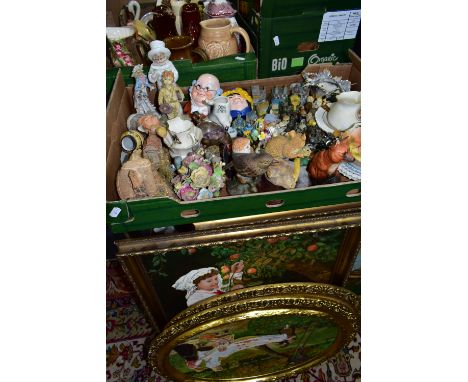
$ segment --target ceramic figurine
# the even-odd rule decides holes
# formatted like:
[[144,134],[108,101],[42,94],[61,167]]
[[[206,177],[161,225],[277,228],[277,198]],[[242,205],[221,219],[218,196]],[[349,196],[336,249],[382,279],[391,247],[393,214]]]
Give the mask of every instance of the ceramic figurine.
[[347,80],[342,80],[341,77],[333,77],[328,69],[317,73],[313,73],[303,72],[302,76],[303,76],[305,82],[303,85],[303,87],[316,96],[322,96],[326,98],[331,98],[342,92],[346,92],[350,91],[351,86],[351,82]]
[[282,187],[286,189],[291,189],[295,188],[296,183],[299,176],[299,172],[295,173],[295,165],[293,162],[281,159],[278,159],[273,163],[269,166],[265,174],[266,179],[273,184]]
[[250,145],[250,141],[248,138],[240,137],[233,140],[232,147],[232,161],[236,174],[237,181],[241,184],[248,185],[248,188],[236,189],[236,184],[230,184],[228,191],[232,194],[245,193],[246,191],[257,192],[258,177],[266,172],[268,168],[275,159],[268,153],[255,153]]
[[172,119],[183,114],[182,109],[180,102],[183,102],[184,96],[182,89],[176,85],[174,78],[174,73],[171,71],[163,71],[162,75],[162,79],[163,85],[159,92],[158,97],[158,102],[160,106],[160,112],[162,105],[168,105],[171,107],[171,111],[167,115],[167,119]]
[[210,0],[207,5],[205,9],[206,13],[209,18],[227,18],[235,16],[236,11],[227,0]]
[[270,103],[267,101],[265,100],[258,103],[257,103],[256,107],[257,115],[260,117],[262,117],[266,115],[269,107],[270,107]]
[[183,159],[191,152],[198,150],[203,134],[200,128],[195,126],[191,121],[178,116],[167,121],[169,128],[165,131],[157,134],[163,138],[163,142],[168,146],[170,154],[172,158],[179,156]]
[[156,110],[155,106],[150,102],[147,91],[147,88],[152,89],[156,88],[151,84],[150,84],[146,76],[143,71],[143,65],[139,64],[141,65],[137,65],[133,68],[132,75],[135,79],[134,94],[134,106],[137,113],[144,114],[154,114],[159,115]]
[[203,145],[208,146],[217,145],[230,146],[231,142],[231,138],[224,128],[218,124],[210,121],[204,121],[197,126],[202,130],[203,136],[202,141],[201,141]]
[[[237,135],[242,136],[243,134],[243,132],[247,124],[245,120],[242,118],[240,114],[239,113],[232,123],[232,129],[235,129],[236,133],[236,137]],[[236,138],[234,137],[233,136],[230,132],[231,137]]]
[[165,43],[159,40],[155,40],[150,43],[150,50],[147,56],[152,62],[148,74],[148,80],[152,83],[157,85],[158,89],[161,89],[162,85],[162,75],[163,71],[169,71],[173,72],[174,76],[174,82],[178,81],[179,74],[173,63],[169,59],[171,53],[169,49],[165,47]]
[[214,98],[222,94],[219,81],[216,76],[209,74],[203,74],[195,81],[193,81],[192,86],[189,88],[190,102],[185,105],[184,112],[192,114],[196,112],[206,116],[210,114],[211,107],[214,102]]
[[244,119],[248,112],[252,111],[251,106],[253,106],[253,102],[252,98],[248,93],[248,92],[241,88],[236,88],[232,90],[225,91],[222,95],[227,97],[229,100],[231,117],[236,118],[240,114]]
[[222,126],[227,130],[230,128],[232,120],[233,119],[230,113],[230,103],[228,98],[223,96],[215,98],[213,102],[213,109],[207,119],[218,124]]
[[354,159],[349,152],[349,146],[348,137],[343,140],[339,141],[326,150],[320,151],[313,156],[307,167],[307,171],[312,178],[318,180],[324,180],[333,176],[341,162],[346,161],[351,163]]
[[287,158],[291,159],[304,157],[310,154],[309,148],[305,147],[306,139],[306,135],[297,133],[294,131],[289,131],[286,135],[282,135],[274,137],[267,143],[265,147],[265,151],[271,155],[276,158]]
[[260,87],[259,85],[252,85],[251,90],[252,97],[253,103],[255,106],[259,103],[266,100],[266,91],[264,87]]
[[165,196],[174,197],[175,195],[170,187],[162,176],[152,170],[151,162],[147,159],[141,157],[142,151],[139,149],[133,152],[129,160],[123,164],[117,175],[116,182],[116,186],[119,197],[124,200],[144,198],[145,197],[154,197]]
[[160,138],[157,134],[158,132],[165,131],[165,128],[157,117],[153,115],[146,115],[141,117],[138,122],[148,134],[143,147],[143,157],[149,160],[152,164],[154,170],[159,172],[168,182],[173,178],[173,171],[171,163],[171,158],[168,149],[164,147]]

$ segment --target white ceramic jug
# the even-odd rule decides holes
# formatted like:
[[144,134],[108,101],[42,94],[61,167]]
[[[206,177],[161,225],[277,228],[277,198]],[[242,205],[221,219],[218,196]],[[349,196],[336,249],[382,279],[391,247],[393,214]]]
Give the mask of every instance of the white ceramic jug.
[[328,123],[335,129],[340,131],[344,131],[355,125],[356,123],[360,121],[361,103],[361,93],[358,91],[350,91],[348,92],[343,92],[336,96],[337,102],[330,105],[330,109],[327,114]]

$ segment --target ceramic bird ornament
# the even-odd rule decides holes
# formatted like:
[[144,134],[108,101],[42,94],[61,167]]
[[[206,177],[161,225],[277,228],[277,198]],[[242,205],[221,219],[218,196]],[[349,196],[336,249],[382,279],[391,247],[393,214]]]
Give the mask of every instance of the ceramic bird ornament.
[[[249,139],[244,137],[234,138],[232,145],[232,163],[236,173],[237,181],[242,185],[248,184],[250,192],[257,192],[257,184],[259,180],[258,177],[265,173],[274,160],[273,156],[267,153],[255,153],[253,149],[251,148]],[[242,193],[244,192],[230,191],[231,194]]]

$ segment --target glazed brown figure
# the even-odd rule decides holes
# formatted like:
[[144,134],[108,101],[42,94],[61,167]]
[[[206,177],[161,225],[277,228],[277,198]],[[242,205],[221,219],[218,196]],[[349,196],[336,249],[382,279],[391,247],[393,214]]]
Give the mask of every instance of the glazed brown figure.
[[349,145],[348,138],[345,139],[336,143],[328,149],[317,153],[314,155],[307,168],[309,175],[316,180],[323,180],[332,176],[336,171],[339,165],[342,161],[346,161],[350,162],[355,160],[349,152]]

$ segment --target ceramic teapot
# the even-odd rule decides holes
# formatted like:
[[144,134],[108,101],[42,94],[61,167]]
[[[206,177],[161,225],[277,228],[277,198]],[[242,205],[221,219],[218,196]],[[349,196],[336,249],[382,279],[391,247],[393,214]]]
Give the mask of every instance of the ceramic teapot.
[[234,35],[235,32],[239,33],[244,39],[246,44],[246,52],[250,52],[252,49],[249,37],[247,33],[242,27],[232,27],[229,19],[219,18],[205,20],[200,22],[201,30],[200,37],[198,42],[201,49],[205,51],[209,59],[213,59],[238,53],[238,48],[237,41]]
[[361,93],[358,91],[351,91],[347,92],[342,92],[336,96],[337,102],[330,105],[327,115],[328,123],[335,129],[341,131],[345,131],[360,121],[361,103]]

